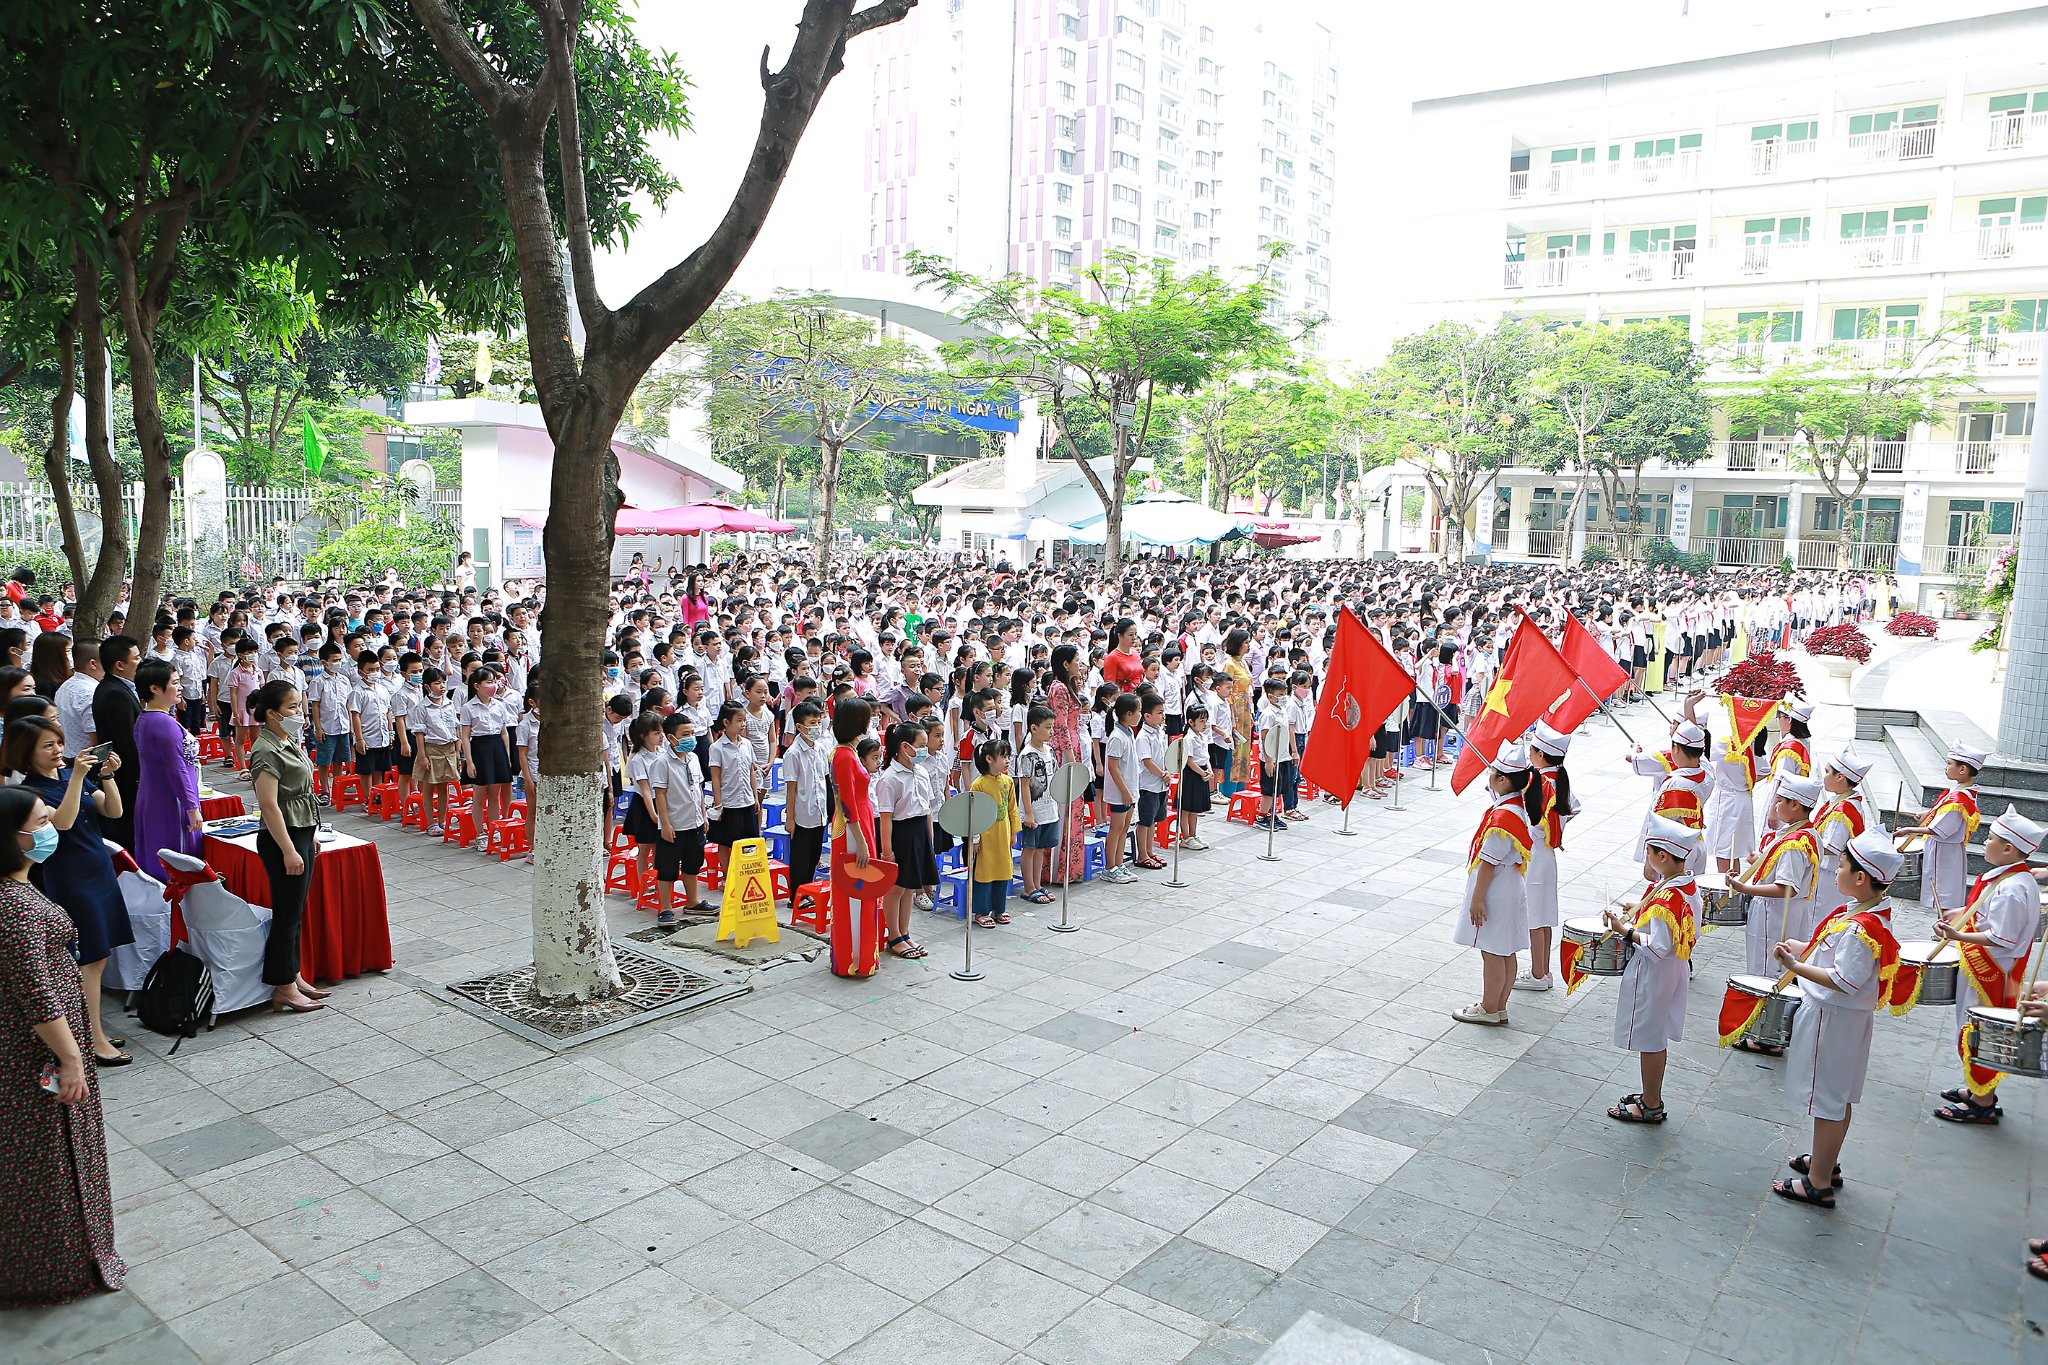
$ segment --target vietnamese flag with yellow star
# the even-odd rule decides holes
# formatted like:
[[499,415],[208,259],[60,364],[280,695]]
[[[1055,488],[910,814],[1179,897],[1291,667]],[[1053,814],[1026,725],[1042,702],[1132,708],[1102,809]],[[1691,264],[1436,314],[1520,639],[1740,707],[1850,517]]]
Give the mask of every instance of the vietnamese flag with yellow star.
[[1568,705],[1578,684],[1576,675],[1533,621],[1524,614],[1511,640],[1493,683],[1476,713],[1465,716],[1465,739],[1450,783],[1453,793],[1461,792],[1482,770],[1503,744],[1520,738],[1538,719],[1551,719]]
[[1408,673],[1347,606],[1340,613],[1327,675],[1299,769],[1304,779],[1348,805],[1357,790],[1359,777],[1370,756],[1373,737],[1385,720],[1409,694],[1413,685]]

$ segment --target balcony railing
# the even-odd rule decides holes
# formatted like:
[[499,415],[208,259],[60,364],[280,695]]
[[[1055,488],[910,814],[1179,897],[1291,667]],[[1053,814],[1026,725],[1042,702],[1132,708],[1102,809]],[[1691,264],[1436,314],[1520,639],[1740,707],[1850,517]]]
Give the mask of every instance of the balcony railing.
[[1733,440],[1717,443],[1726,468],[1732,472],[1753,472],[1779,470],[1787,468],[1787,457],[1794,443],[1782,440],[1758,439],[1754,440]]
[[1884,236],[1843,239],[1837,246],[1838,264],[1845,269],[1851,271],[1919,265],[1926,255],[1924,233],[1898,233]]
[[1994,153],[2018,153],[2048,150],[2048,112],[2003,111],[1987,115],[1984,122],[1983,150]]
[[[1915,339],[1908,335],[1818,342],[1744,341],[1736,343],[1727,357],[1726,369],[1744,373],[1761,373],[1787,364],[1832,363],[1844,366],[1870,365],[1911,356]],[[1952,358],[1978,374],[2003,373],[2038,369],[2042,363],[2044,348],[2048,348],[2048,332],[2003,332],[1973,337],[1956,348]],[[1929,359],[1946,359],[1948,353]]]
[[2001,371],[2017,369],[2038,369],[2041,364],[2046,333],[1991,333],[1970,339],[1965,349],[1965,359],[1972,369],[1978,371]]
[[1530,184],[1530,172],[1526,169],[1521,170],[1511,170],[1508,174],[1508,197],[1512,199],[1520,199],[1528,196]]
[[1843,143],[1843,159],[1846,164],[1857,165],[1928,159],[1934,155],[1940,124],[1927,123],[1847,136]]
[[1929,545],[1923,552],[1922,574],[1961,578],[1980,578],[1988,569],[1993,555],[2002,547],[1974,545]]
[[1803,241],[1745,243],[1718,253],[1722,269],[1747,277],[1761,276],[1804,277],[1813,271],[1816,258],[1811,243]]
[[1717,565],[1755,568],[1775,565],[1786,557],[1787,551],[1783,537],[1761,537],[1730,535],[1722,535],[1717,538],[1716,561]]
[[[1896,475],[1910,472],[1925,476],[2020,476],[2028,453],[2029,438],[2011,437],[1985,441],[1941,440],[1920,441],[1884,440],[1873,442],[1869,452],[1869,472],[1874,475]],[[1712,453],[1722,471],[1733,473],[1767,473],[1800,469],[1808,462],[1804,443],[1793,438],[1767,437],[1713,442]]]
[[2026,456],[2029,441],[2021,437],[1989,440],[1958,440],[1953,443],[1954,472],[1961,475],[1991,475],[2000,472],[2002,466],[2010,466],[2010,472],[2017,473]]
[[1531,529],[1528,533],[1528,554],[1533,558],[1560,558],[1565,552],[1569,536],[1568,529],[1551,529],[1543,530]]
[[1661,284],[1688,281],[1693,278],[1696,252],[1692,247],[1660,251],[1634,252],[1617,261],[1616,277],[1618,283],[1635,284]]
[[[1956,234],[1954,245],[1957,264],[2036,264],[2048,262],[2048,224],[2008,224],[1987,226]],[[2048,151],[2048,138],[2043,138],[2043,149]]]
[[[1851,540],[1846,542],[1850,571],[1866,573],[1891,573],[1896,567],[1899,547],[1893,542]],[[1796,563],[1800,570],[1835,570],[1841,563],[1841,551],[1844,543],[1832,538],[1823,539],[1805,538],[1800,543]]]
[[1597,258],[1591,256],[1579,257],[1575,256],[1504,262],[1503,287],[1509,290],[1536,289],[1560,289],[1579,286],[1589,276],[1591,266]]
[[1820,143],[1816,140],[1787,141],[1775,139],[1747,144],[1746,165],[1750,175],[1760,177],[1780,175],[1812,175],[1819,160]]

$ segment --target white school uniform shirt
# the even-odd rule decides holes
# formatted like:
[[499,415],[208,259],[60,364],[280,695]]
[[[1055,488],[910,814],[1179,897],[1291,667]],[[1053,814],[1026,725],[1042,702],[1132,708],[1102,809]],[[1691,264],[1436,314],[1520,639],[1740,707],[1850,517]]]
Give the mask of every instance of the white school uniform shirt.
[[197,650],[173,650],[171,661],[180,684],[181,696],[186,702],[197,700],[203,696],[207,678],[205,657]]
[[[1612,1044],[1620,1049],[1642,1053],[1665,1051],[1670,1042],[1682,1041],[1691,967],[1689,961],[1678,958],[1670,926],[1654,917],[1634,933],[1636,946],[1619,986]],[[1697,925],[1700,906],[1698,887],[1690,873],[1643,888],[1646,894],[1676,886],[1684,891]]]
[[[1168,790],[1168,776],[1165,769],[1165,755],[1168,742],[1163,726],[1141,726],[1136,739],[1134,760],[1138,769],[1138,790],[1149,792],[1164,792]],[[1143,760],[1148,758],[1161,769],[1158,776],[1143,766]]]
[[935,812],[949,796],[954,760],[950,754],[942,752],[919,755],[915,763],[924,783],[924,799],[929,809]]
[[[1502,956],[1526,950],[1529,942],[1524,881],[1526,868],[1523,853],[1504,832],[1497,829],[1489,831],[1481,844],[1477,860],[1492,865],[1494,870],[1483,903],[1486,914],[1485,924],[1474,927],[1467,910],[1477,878],[1477,865],[1468,868],[1466,885],[1454,912],[1454,943]],[[1495,806],[1519,804],[1520,796],[1512,793],[1495,800]]]
[[671,766],[668,761],[671,752],[666,744],[654,749],[637,749],[630,756],[627,763],[627,782],[636,792],[644,781],[649,791],[646,798],[648,818],[653,818],[652,795],[653,791],[666,789],[670,780]]
[[687,754],[675,754],[672,744],[665,744],[660,756],[663,760],[666,796],[671,827],[679,832],[703,827],[705,821],[704,779],[694,751]]
[[94,731],[92,702],[100,680],[78,671],[60,685],[54,698],[58,720],[64,731],[64,755],[67,760],[76,757]]
[[[1103,787],[1107,799],[1114,804],[1135,804],[1140,786],[1140,767],[1137,756],[1137,737],[1124,726],[1114,724],[1104,742],[1105,768]],[[1117,786],[1118,776],[1122,779],[1123,788]]]
[[374,749],[388,746],[392,743],[391,708],[384,690],[373,683],[366,685],[360,684],[350,693],[349,710],[358,716],[364,747]]
[[825,826],[832,747],[822,732],[817,745],[799,735],[782,755],[782,774],[785,786],[795,787],[795,804],[785,815],[790,828],[816,829]]
[[1316,705],[1313,697],[1306,698],[1294,696],[1290,693],[1286,705],[1289,722],[1295,735],[1305,739],[1311,731],[1315,715]]
[[755,752],[751,743],[743,738],[735,742],[721,736],[713,740],[710,753],[712,768],[717,769],[718,789],[715,794],[717,807],[721,810],[738,809],[756,804],[754,760]]
[[472,739],[500,735],[506,727],[506,719],[496,698],[486,701],[479,697],[472,697],[461,703],[459,714],[461,723],[470,727]]
[[537,713],[527,712],[521,718],[516,727],[515,739],[518,746],[528,751],[528,760],[534,767],[537,774],[538,769],[539,718]]
[[[2008,971],[2028,953],[2039,927],[2040,889],[2024,862],[1987,870],[1974,880],[1980,888],[1974,905],[1975,929],[1992,936],[1985,949],[2000,969]],[[1957,1028],[1967,1025],[1970,1007],[1978,1003],[1973,989],[1966,987],[1958,991],[1956,1006]]]
[[439,744],[454,743],[458,738],[458,728],[462,718],[462,704],[455,701],[451,693],[445,692],[438,702],[424,696],[408,718],[409,729],[416,726],[420,738],[425,742]]
[[[1863,937],[1850,929],[1834,933],[1806,959],[1808,964],[1832,973],[1833,984],[1823,985],[1797,977],[1787,988],[1801,996],[1802,1006],[1794,1015],[1791,1038],[1784,1061],[1786,1103],[1797,1113],[1832,1120],[1843,1119],[1849,1107],[1861,1099],[1874,1029],[1874,1018],[1882,992],[1877,957]],[[1890,925],[1891,900],[1886,897],[1867,909]]]
[[325,673],[313,681],[310,693],[320,705],[320,734],[325,735],[349,734],[350,699],[354,690],[355,680],[343,673]]
[[924,814],[924,782],[917,770],[892,761],[883,768],[874,781],[872,795],[877,816],[888,815],[894,820],[914,819]]
[[1234,742],[1233,720],[1229,705],[1213,690],[1204,690],[1199,693],[1202,705],[1208,709],[1212,742],[1223,748],[1231,748]]
[[1168,717],[1184,715],[1185,695],[1182,677],[1172,669],[1163,666],[1156,684],[1164,705]]

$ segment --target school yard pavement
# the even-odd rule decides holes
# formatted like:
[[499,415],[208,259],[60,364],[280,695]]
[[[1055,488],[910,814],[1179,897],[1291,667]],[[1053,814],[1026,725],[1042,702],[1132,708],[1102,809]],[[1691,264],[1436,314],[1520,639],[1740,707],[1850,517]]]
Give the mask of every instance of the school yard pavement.
[[[321,1015],[244,1015],[165,1058],[168,1041],[128,1028],[138,1064],[103,1076],[127,1291],[64,1308],[0,1316],[0,1356],[12,1361],[256,1362],[1036,1362],[1059,1365],[1252,1362],[1311,1311],[1301,1339],[1348,1326],[1443,1362],[2012,1362],[2048,1359],[2048,1290],[2020,1272],[2022,1238],[2048,1234],[2048,1166],[2035,1139],[2039,1085],[2008,1082],[2002,1127],[1952,1129],[1927,1112],[1955,1071],[1948,1008],[1879,1021],[1871,1082],[1842,1161],[1849,1181],[1832,1216],[1784,1204],[1767,1187],[1806,1138],[1781,1105],[1777,1065],[1717,1048],[1712,1024],[1740,933],[1710,933],[1699,950],[1686,1042],[1673,1052],[1666,1127],[1622,1128],[1602,1110],[1634,1085],[1634,1059],[1610,1047],[1613,985],[1514,997],[1509,1029],[1466,1028],[1447,1013],[1477,996],[1478,962],[1448,941],[1478,799],[1431,790],[1409,781],[1401,810],[1360,800],[1345,839],[1330,807],[1276,840],[1280,864],[1258,862],[1266,837],[1210,821],[1214,851],[1183,862],[1190,888],[1086,886],[1073,897],[1078,934],[1049,934],[1037,909],[974,939],[981,983],[950,980],[961,950],[954,922],[919,916],[932,956],[861,981],[833,979],[822,961],[761,972],[744,998],[553,1055],[444,1004],[422,986],[517,962],[525,955],[528,873],[379,827],[400,975],[345,982]],[[1567,915],[1621,893],[1647,784],[1623,770],[1616,730],[1593,720],[1570,758],[1585,809],[1562,857]],[[1822,710],[1820,752],[1848,733],[1846,709]],[[1624,717],[1645,739],[1662,726],[1641,706]],[[1909,911],[1900,937],[1925,937],[1925,917]],[[619,933],[648,923],[616,901]]]

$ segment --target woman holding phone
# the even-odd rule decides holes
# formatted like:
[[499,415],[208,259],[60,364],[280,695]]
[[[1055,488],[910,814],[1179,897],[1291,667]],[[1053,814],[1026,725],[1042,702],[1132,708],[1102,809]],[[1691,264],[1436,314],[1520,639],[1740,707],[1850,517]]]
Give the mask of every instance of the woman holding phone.
[[134,941],[133,931],[102,831],[100,817],[118,817],[122,810],[120,790],[108,779],[121,764],[108,743],[83,750],[66,772],[63,761],[64,731],[54,720],[31,716],[8,724],[0,744],[0,768],[24,774],[20,785],[36,794],[51,811],[51,823],[58,832],[55,850],[34,872],[34,883],[69,916],[74,927],[91,1042],[99,1067],[128,1066],[133,1058],[121,1050],[124,1039],[109,1036],[102,1023],[101,980],[111,951]]

